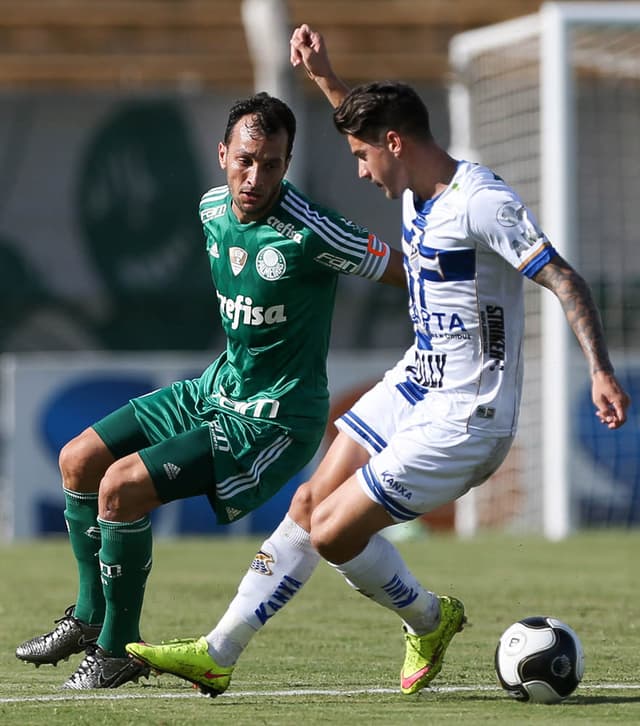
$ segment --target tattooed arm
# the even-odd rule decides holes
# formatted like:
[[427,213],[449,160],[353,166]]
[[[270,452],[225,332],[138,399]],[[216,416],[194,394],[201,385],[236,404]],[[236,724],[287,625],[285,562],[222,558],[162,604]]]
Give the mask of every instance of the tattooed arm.
[[540,270],[534,278],[537,283],[552,291],[560,301],[568,321],[582,349],[588,363],[592,381],[592,398],[596,408],[596,414],[600,421],[611,429],[619,428],[626,420],[626,411],[630,403],[630,398],[617,380],[609,356],[599,313],[586,282],[559,254]]

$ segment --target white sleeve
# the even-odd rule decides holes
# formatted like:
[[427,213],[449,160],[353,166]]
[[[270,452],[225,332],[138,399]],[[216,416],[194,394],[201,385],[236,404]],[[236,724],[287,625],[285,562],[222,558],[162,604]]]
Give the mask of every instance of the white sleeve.
[[485,245],[502,257],[514,267],[530,277],[552,256],[556,254],[532,212],[512,189],[505,185],[498,188],[481,188],[468,199],[468,225],[471,236],[479,243]]

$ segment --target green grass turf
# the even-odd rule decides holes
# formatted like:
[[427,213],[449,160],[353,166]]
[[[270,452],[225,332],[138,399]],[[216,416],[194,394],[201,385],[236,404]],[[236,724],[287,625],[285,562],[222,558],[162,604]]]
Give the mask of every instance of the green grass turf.
[[[408,698],[397,691],[403,646],[398,618],[353,592],[324,562],[303,591],[255,637],[239,663],[229,692],[214,700],[198,695],[186,682],[165,675],[112,690],[71,693],[58,688],[79,662],[80,655],[55,667],[34,668],[16,660],[13,650],[20,641],[51,628],[75,595],[75,567],[66,539],[51,539],[0,547],[0,724],[80,724],[271,724],[280,726],[303,724],[570,724],[640,723],[640,622],[638,568],[640,534],[608,531],[576,535],[561,543],[513,536],[485,536],[467,541],[436,535],[398,545],[417,577],[432,590],[458,596],[465,602],[470,623],[453,641],[433,689]],[[261,540],[254,539],[157,540],[142,622],[142,635],[149,641],[206,634],[224,610]],[[587,658],[584,682],[570,699],[554,707],[511,701],[497,685],[492,658],[499,635],[512,622],[529,615],[552,615],[569,623],[581,637]]]

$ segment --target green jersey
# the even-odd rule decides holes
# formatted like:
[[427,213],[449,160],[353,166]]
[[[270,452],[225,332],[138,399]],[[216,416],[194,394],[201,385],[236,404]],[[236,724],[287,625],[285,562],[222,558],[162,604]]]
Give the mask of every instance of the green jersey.
[[214,187],[204,195],[200,204],[200,216],[204,229],[212,276],[218,298],[221,322],[227,337],[226,351],[200,377],[199,396],[214,407],[234,410],[240,415],[274,420],[301,433],[309,426],[313,430],[325,425],[328,408],[326,363],[338,275],[342,273],[377,279],[384,273],[390,253],[389,247],[364,228],[311,201],[285,180],[277,202],[260,220],[242,224],[232,211],[232,199],[227,186]]

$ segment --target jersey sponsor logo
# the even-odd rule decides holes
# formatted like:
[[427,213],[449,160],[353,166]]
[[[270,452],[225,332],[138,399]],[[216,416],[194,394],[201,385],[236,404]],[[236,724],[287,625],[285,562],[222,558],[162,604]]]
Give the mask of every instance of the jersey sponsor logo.
[[218,246],[218,242],[214,242],[210,248],[209,251],[209,255],[214,258],[219,259],[220,257]]
[[202,222],[206,222],[213,219],[223,216],[226,212],[227,206],[228,205],[224,204],[213,208],[202,210],[201,214],[201,218]]
[[257,618],[264,624],[295,595],[302,586],[303,583],[286,574],[278,584],[273,592],[266,601],[262,602],[254,612]]
[[301,243],[303,239],[302,233],[296,230],[293,224],[283,222],[274,216],[270,216],[266,220],[268,224],[283,236],[296,242],[297,243]]
[[437,354],[416,350],[415,355],[415,364],[407,366],[406,370],[417,383],[426,388],[442,388],[444,379],[447,354]]
[[275,561],[272,555],[261,550],[255,555],[255,556],[250,566],[250,569],[261,575],[270,576],[274,574],[271,568]]
[[467,330],[463,320],[458,313],[431,311],[421,308],[412,300],[410,306],[410,315],[416,326],[416,334],[420,339],[422,349],[432,349],[431,340],[437,339],[446,340],[471,340],[471,335]]
[[268,281],[272,281],[280,279],[284,274],[286,270],[286,261],[284,255],[277,249],[273,247],[267,247],[260,250],[256,259],[256,269],[261,278]]
[[234,299],[228,298],[216,291],[220,302],[220,315],[231,322],[231,328],[236,331],[241,324],[256,327],[263,325],[272,325],[287,322],[286,307],[282,304],[266,307],[253,305],[252,298],[239,294]]
[[348,274],[352,273],[358,269],[358,265],[351,260],[326,252],[324,252],[314,258],[316,261],[332,269]]
[[236,276],[242,271],[247,260],[248,254],[243,248],[233,246],[229,250],[229,254],[230,262],[233,274]]
[[504,370],[504,366],[506,342],[504,315],[504,309],[500,306],[495,306],[491,305],[481,312],[481,322],[483,342],[484,347],[490,359],[494,361],[490,368],[491,372],[496,369],[500,370]]

